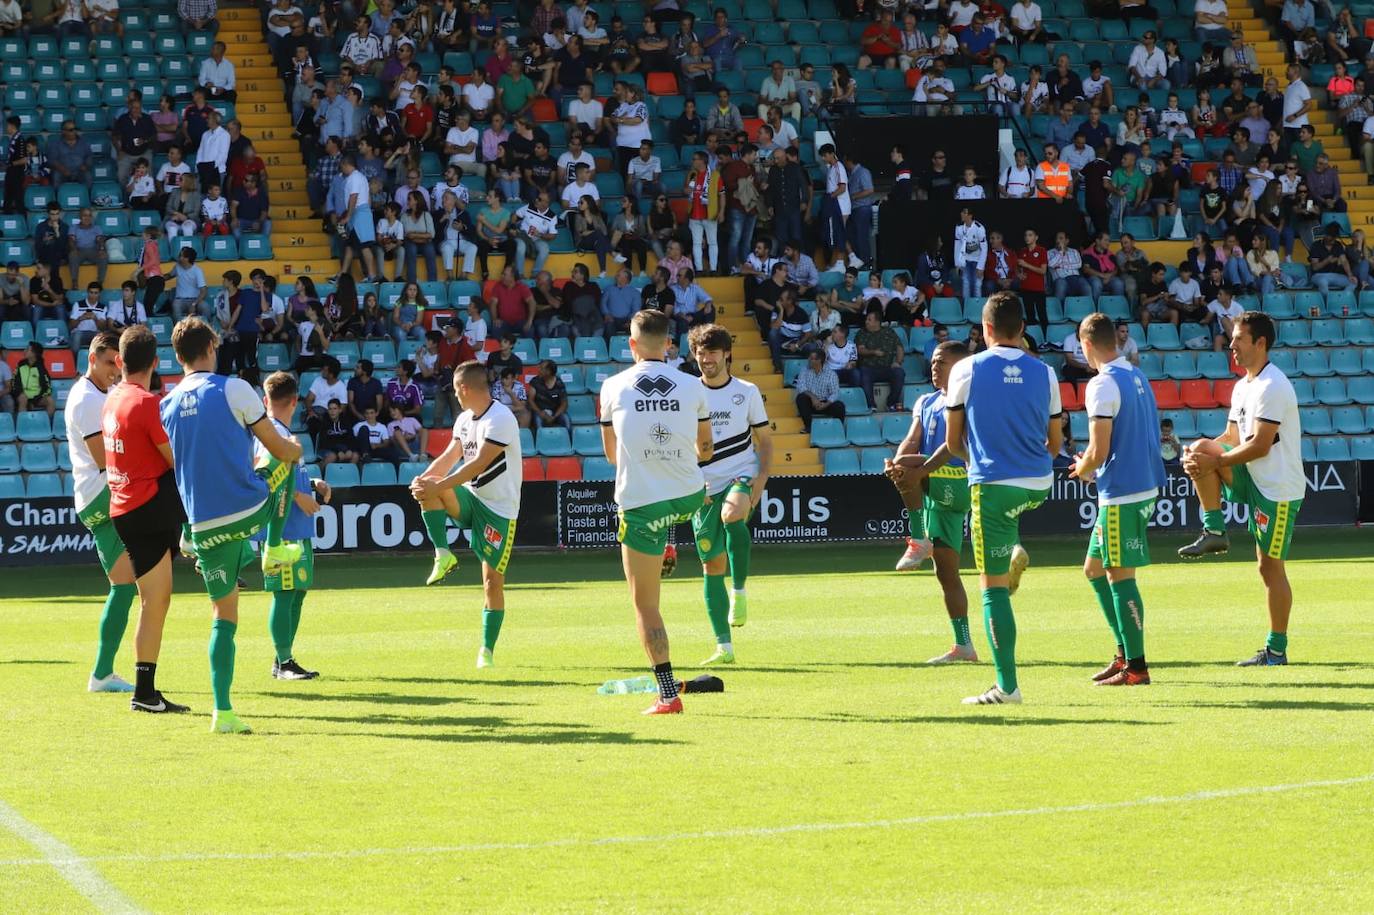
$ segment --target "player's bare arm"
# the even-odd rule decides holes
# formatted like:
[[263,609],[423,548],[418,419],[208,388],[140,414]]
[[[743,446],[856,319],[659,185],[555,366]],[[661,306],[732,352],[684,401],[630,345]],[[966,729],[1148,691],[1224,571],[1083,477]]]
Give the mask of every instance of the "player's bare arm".
[[280,434],[265,412],[262,418],[249,426],[250,430],[272,457],[284,463],[295,463],[302,458],[303,448],[294,438],[289,438]]
[[1070,470],[1069,475],[1088,481],[1092,480],[1096,471],[1107,459],[1110,449],[1113,421],[1109,418],[1093,417],[1090,422],[1088,447],[1079,454]]
[[[714,444],[712,436],[712,427],[709,418],[699,420],[696,445],[696,454],[699,462],[709,461],[714,455]],[[605,441],[605,434],[603,430],[603,444]],[[614,443],[614,438],[612,434],[612,443]]]
[[[616,465],[617,439],[613,426],[609,423],[603,423],[601,426],[601,433],[604,453],[607,460],[614,466]],[[708,439],[710,434],[709,422],[706,427]]]
[[[411,492],[420,500],[430,499],[442,492],[452,490],[475,479],[503,454],[505,446],[489,441],[484,443],[482,449],[474,459],[464,464],[458,471],[437,479],[427,474],[412,481]],[[450,444],[450,449],[446,449],[445,454],[454,446]]]
[[946,412],[946,446],[952,455],[962,460],[968,461],[966,419],[966,413],[960,409],[951,409]]

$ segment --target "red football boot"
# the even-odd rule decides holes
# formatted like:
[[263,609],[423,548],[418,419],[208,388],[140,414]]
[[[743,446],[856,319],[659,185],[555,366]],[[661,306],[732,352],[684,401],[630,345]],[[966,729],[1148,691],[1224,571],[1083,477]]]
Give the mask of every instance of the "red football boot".
[[1127,668],[1106,679],[1099,681],[1097,685],[1104,686],[1130,686],[1149,685],[1151,682],[1148,670],[1135,671]]
[[1126,669],[1126,663],[1124,657],[1117,655],[1113,659],[1109,665],[1097,673],[1093,675],[1091,679],[1095,682],[1101,682],[1110,679]]
[[642,713],[647,716],[656,715],[681,714],[684,710],[683,702],[680,696],[676,696],[670,701],[664,701],[661,697],[651,706]]

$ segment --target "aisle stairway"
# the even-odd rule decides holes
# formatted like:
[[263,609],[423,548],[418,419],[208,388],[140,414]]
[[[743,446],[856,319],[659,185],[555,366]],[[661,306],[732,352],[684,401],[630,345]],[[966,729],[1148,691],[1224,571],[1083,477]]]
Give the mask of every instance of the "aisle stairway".
[[[1325,87],[1316,85],[1309,80],[1309,85],[1320,107],[1308,117],[1316,129],[1316,137],[1322,144],[1340,178],[1343,195],[1347,201],[1351,229],[1374,226],[1374,187],[1368,186],[1362,165],[1350,151],[1342,132],[1339,114],[1326,104]],[[1243,30],[1246,41],[1254,46],[1258,62],[1267,78],[1276,78],[1281,89],[1287,85],[1284,44],[1254,8],[1237,6],[1230,11],[1230,28]],[[1305,261],[1305,252],[1294,260]]]
[[268,170],[267,189],[270,193],[273,220],[272,245],[279,277],[304,273],[328,276],[336,271],[327,240],[323,237],[319,221],[310,218],[306,186],[306,168],[297,142],[291,138],[292,126],[290,112],[284,99],[282,82],[273,65],[258,11],[250,6],[221,6],[218,15],[222,27],[217,37],[226,44],[226,57],[235,64],[238,87],[236,115]]

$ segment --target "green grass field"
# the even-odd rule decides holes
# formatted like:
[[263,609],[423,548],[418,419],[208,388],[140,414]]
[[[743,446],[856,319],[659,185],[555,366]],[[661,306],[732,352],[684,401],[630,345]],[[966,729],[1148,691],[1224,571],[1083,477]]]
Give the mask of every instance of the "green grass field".
[[[510,566],[509,611],[494,671],[473,670],[481,600],[470,555],[451,585],[422,589],[426,558],[322,558],[296,646],[299,658],[324,672],[317,682],[273,682],[266,595],[249,591],[242,604],[235,706],[257,733],[242,737],[209,735],[208,605],[182,563],[158,680],[171,697],[193,704],[193,716],[134,716],[123,697],[84,693],[103,585],[94,566],[7,570],[0,607],[0,911],[63,912],[129,906],[150,911],[800,911],[1373,910],[1368,854],[1374,809],[1371,534],[1299,531],[1290,572],[1297,595],[1288,668],[1235,669],[1264,639],[1263,593],[1238,531],[1231,559],[1198,567],[1166,561],[1142,576],[1153,687],[1130,690],[1095,689],[1087,680],[1113,649],[1079,567],[1084,542],[1028,542],[1034,562],[1016,599],[1025,707],[989,709],[958,704],[993,681],[991,666],[934,669],[921,664],[952,640],[932,574],[893,574],[894,545],[759,549],[751,589],[751,620],[735,641],[742,665],[725,671],[726,694],[688,698],[686,716],[643,719],[647,696],[597,696],[602,680],[646,672],[614,554],[518,555]],[[686,555],[664,598],[676,663],[684,672],[711,650],[696,561]],[[132,677],[132,626],[116,669]],[[1181,535],[1154,538],[1156,556],[1171,554]],[[987,655],[980,620],[974,642]]]

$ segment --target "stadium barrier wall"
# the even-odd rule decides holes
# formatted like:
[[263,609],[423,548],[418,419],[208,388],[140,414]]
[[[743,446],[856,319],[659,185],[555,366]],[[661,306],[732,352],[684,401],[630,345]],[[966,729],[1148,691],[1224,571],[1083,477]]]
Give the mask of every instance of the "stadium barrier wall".
[[1053,248],[1057,231],[1065,231],[1074,247],[1082,250],[1090,242],[1080,210],[1072,198],[1063,204],[1041,199],[986,199],[980,200],[914,201],[884,200],[879,209],[876,257],[879,268],[915,271],[918,256],[926,250],[934,236],[942,235],[949,272],[946,280],[957,292],[960,288],[957,260],[951,252],[955,227],[960,223],[960,211],[965,207],[990,231],[1001,231],[1008,248],[1019,250],[1024,244],[1024,233],[1027,228],[1036,229],[1041,247]]
[[[907,535],[905,512],[891,484],[879,475],[779,477],[770,481],[752,523],[756,543],[896,540]],[[336,489],[333,501],[316,515],[315,549],[323,553],[429,550],[419,509],[404,486]],[[515,540],[521,548],[602,548],[614,545],[617,523],[612,482],[527,482]],[[13,567],[96,561],[93,539],[78,521],[70,498],[0,499],[0,566]],[[1297,521],[1300,526],[1349,525],[1358,520],[1361,471],[1359,462],[1307,463],[1308,493]],[[1050,497],[1043,507],[1022,517],[1022,532],[1031,535],[1066,535],[1087,533],[1096,519],[1096,489],[1058,470]],[[1191,480],[1173,467],[1150,526],[1177,532],[1196,528],[1200,519]],[[1248,522],[1244,506],[1226,506],[1228,522],[1239,527]],[[678,544],[691,543],[690,526],[683,524],[675,531]],[[465,546],[468,533],[450,530],[457,546]],[[14,593],[16,583],[12,575],[4,580],[4,592]]]

